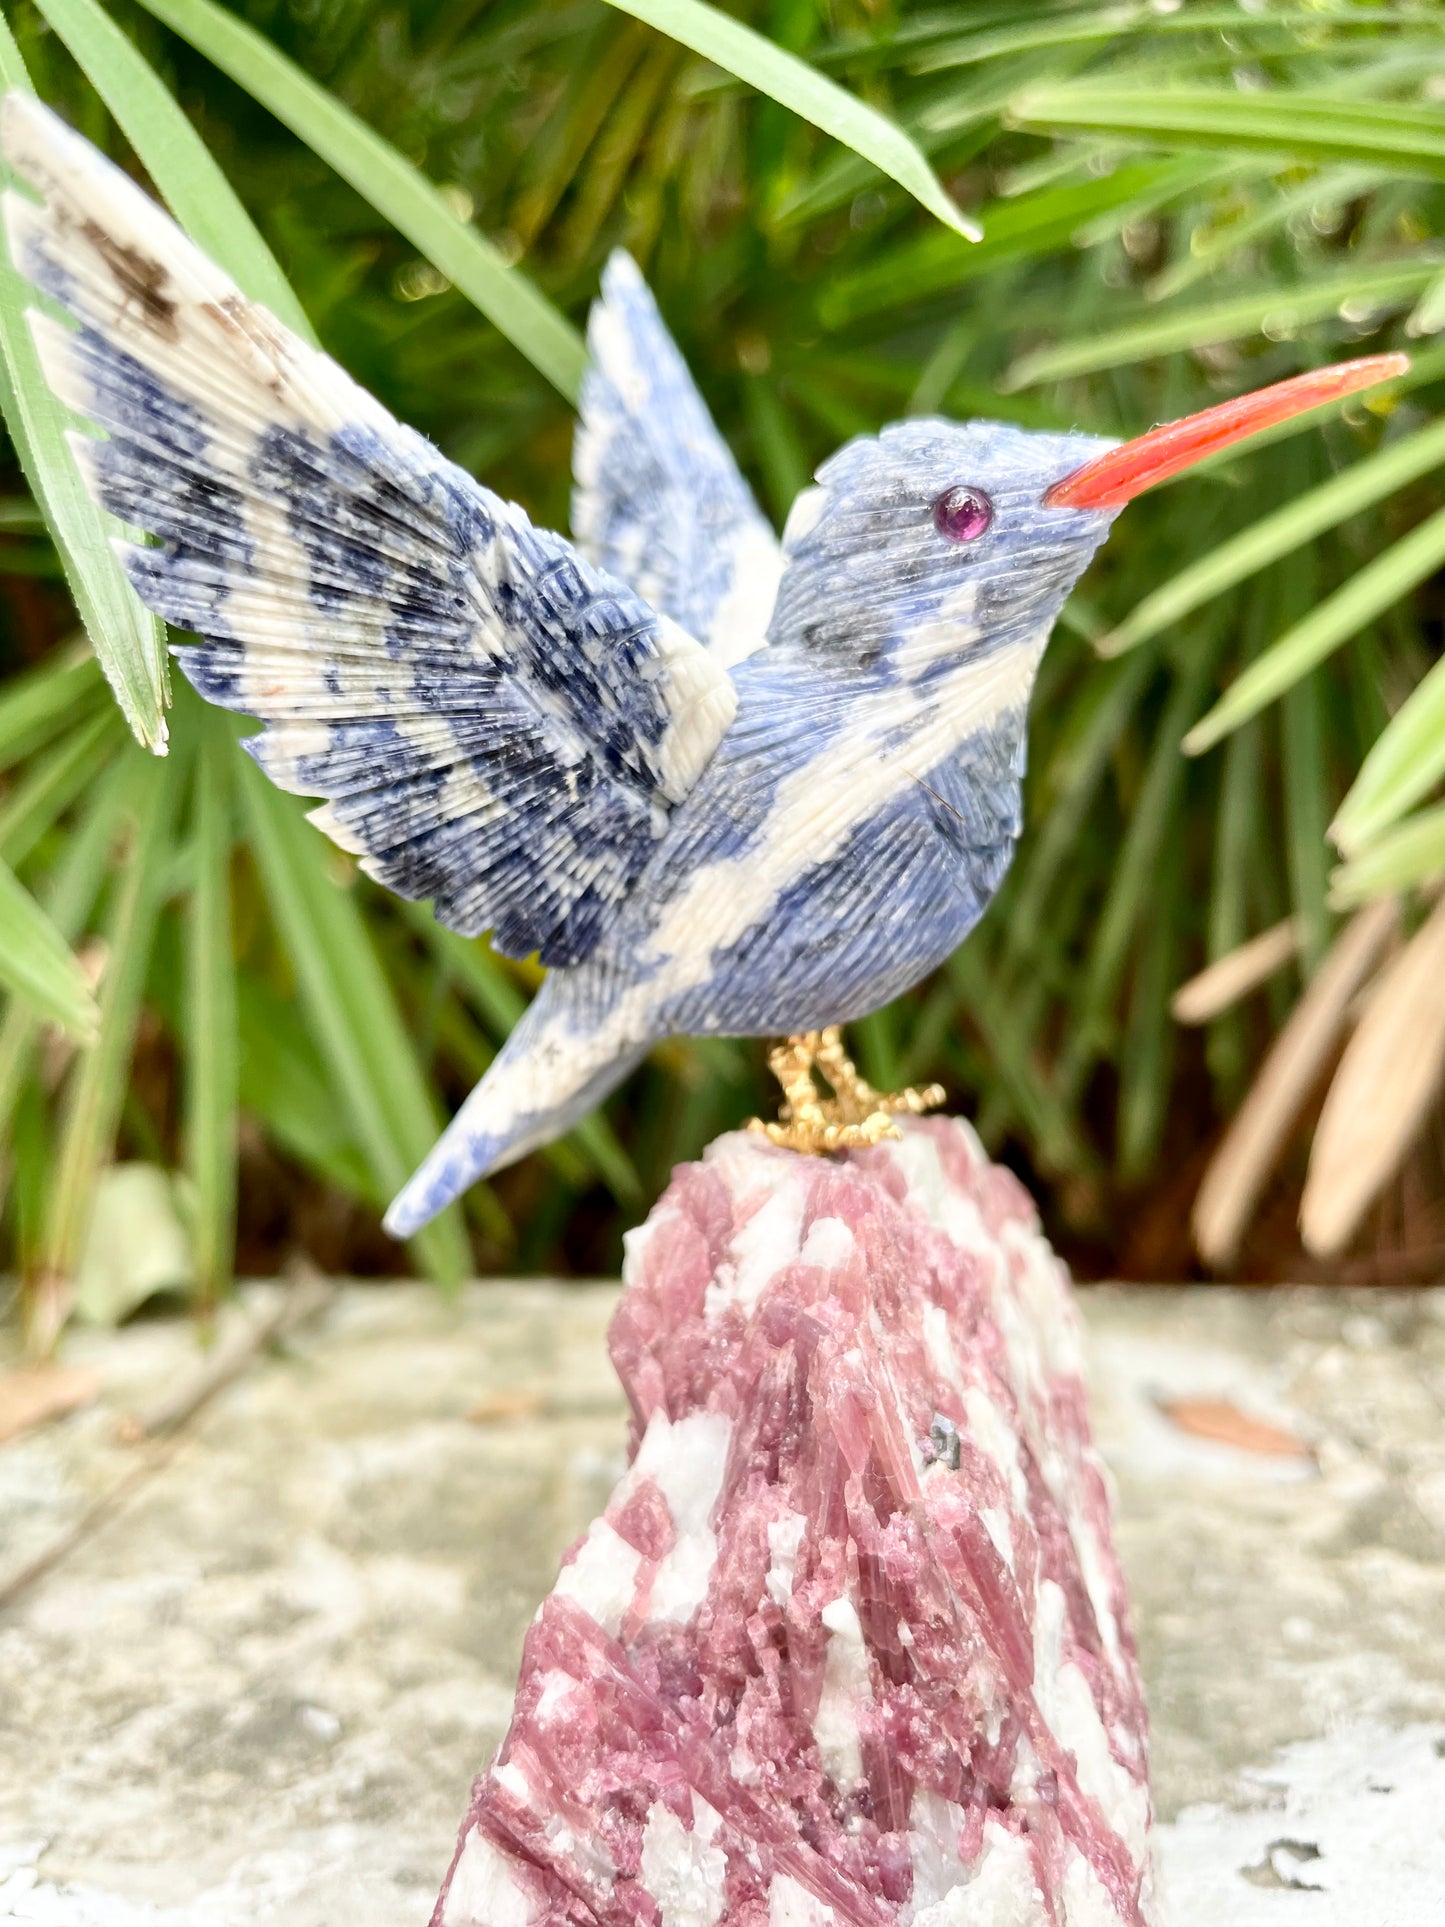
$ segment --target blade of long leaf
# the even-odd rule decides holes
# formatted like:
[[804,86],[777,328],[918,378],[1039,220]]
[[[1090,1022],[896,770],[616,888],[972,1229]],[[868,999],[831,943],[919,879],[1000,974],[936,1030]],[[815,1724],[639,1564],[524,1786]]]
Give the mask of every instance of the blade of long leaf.
[[609,38],[599,60],[580,63],[577,72],[569,74],[567,90],[560,107],[528,154],[523,187],[510,212],[510,225],[524,248],[531,245],[580,171],[587,151],[645,51],[650,37],[639,23]]
[[1310,175],[1301,185],[1283,192],[1272,178],[1251,215],[1225,223],[1217,229],[1197,228],[1191,236],[1188,253],[1155,276],[1146,289],[1150,301],[1161,301],[1177,295],[1216,272],[1222,262],[1265,237],[1279,232],[1303,214],[1313,216],[1323,203],[1341,205],[1374,189],[1384,176],[1364,169],[1341,168]]
[[314,341],[308,320],[276,260],[213,157],[162,82],[110,16],[93,0],[36,0],[40,10],[100,95],[180,225],[205,252],[222,265],[249,297],[264,304],[293,330]]
[[[939,95],[903,115],[904,128],[926,155],[948,146],[952,157],[961,164],[985,146],[996,131],[996,116],[1021,83],[1037,67],[1027,59],[1000,74],[986,70],[975,87],[951,81]],[[834,152],[808,179],[787,191],[770,213],[770,225],[785,229],[810,222],[849,202],[858,193],[877,186],[877,170],[866,159],[851,150]]]
[[1067,1090],[1078,1094],[1089,1067],[1108,1042],[1110,1014],[1127,958],[1131,936],[1152,898],[1159,855],[1177,805],[1184,766],[1177,751],[1188,717],[1195,712],[1222,640],[1218,629],[1175,682],[1160,721],[1126,839],[1113,874],[1093,944],[1081,1007],[1065,1052],[1062,1080]]
[[[1262,817],[1262,736],[1258,726],[1246,726],[1230,743],[1224,757],[1214,828],[1214,845],[1206,926],[1207,953],[1212,960],[1222,960],[1244,944],[1251,920],[1253,886],[1266,866],[1260,863],[1259,828]],[[1210,1023],[1205,1042],[1206,1061],[1218,1098],[1232,1108],[1244,1089],[1251,1056],[1250,1042],[1240,1012],[1224,1009]]]
[[[165,754],[167,739],[165,712],[167,677],[163,626],[145,610],[128,583],[109,542],[122,526],[92,503],[64,438],[72,422],[43,377],[25,315],[34,302],[34,292],[5,259],[0,259],[0,405],[31,491],[44,512],[82,622],[98,658],[137,739],[157,754]],[[0,90],[33,90],[7,21],[0,15]]]
[[795,427],[775,384],[763,375],[748,378],[744,399],[756,458],[764,480],[766,501],[779,525],[785,519],[794,500],[811,479],[811,469]]
[[1379,501],[1445,461],[1445,419],[1395,443],[1292,500],[1177,572],[1095,645],[1100,656],[1116,656],[1164,629],[1203,603],[1315,537]]
[[1175,957],[1180,926],[1179,901],[1184,885],[1181,845],[1187,828],[1181,813],[1173,818],[1170,836],[1159,858],[1153,913],[1144,926],[1139,939],[1121,1058],[1116,1131],[1118,1172],[1123,1183],[1137,1183],[1148,1174],[1166,1127],[1175,1035],[1169,1012],[1169,986],[1176,972]]
[[1285,853],[1292,900],[1302,927],[1301,952],[1306,974],[1311,974],[1327,948],[1331,926],[1327,910],[1327,831],[1331,799],[1327,791],[1328,773],[1323,744],[1322,694],[1318,675],[1307,675],[1285,692],[1281,712]]
[[86,714],[68,735],[34,760],[25,777],[0,803],[0,857],[13,866],[20,865],[68,806],[94,781],[117,743],[123,739],[124,725],[114,705],[108,703],[95,714]]
[[1205,1261],[1217,1269],[1232,1262],[1247,1224],[1302,1106],[1314,1088],[1342,1032],[1353,997],[1373,969],[1398,924],[1397,906],[1391,898],[1362,911],[1340,934],[1285,1025],[1207,1169],[1195,1202],[1192,1220],[1196,1244]]
[[1037,948],[1041,931],[1050,913],[1060,873],[1076,843],[1109,763],[1131,723],[1156,664],[1147,656],[1140,656],[1114,675],[1094,699],[1096,706],[1057,774],[1049,812],[1026,847],[1006,938],[1006,957],[1015,966]]
[[148,9],[271,111],[417,247],[566,398],[576,400],[585,363],[585,346],[571,323],[475,229],[461,220],[438,190],[390,145],[251,27],[207,0],[141,0]]
[[1209,1022],[1247,996],[1298,954],[1301,938],[1301,921],[1292,916],[1221,957],[1177,989],[1171,1001],[1171,1013],[1178,1023],[1195,1027]]
[[1440,271],[1438,256],[1408,260],[1364,263],[1287,288],[1271,286],[1214,303],[1163,313],[1117,328],[1025,354],[1006,372],[1001,385],[1009,390],[1236,339],[1264,329],[1289,330],[1337,312],[1343,304],[1360,302],[1383,308],[1401,305]]
[[137,794],[129,845],[123,857],[105,929],[106,961],[100,989],[99,1041],[73,1067],[67,1092],[41,1254],[43,1280],[63,1289],[75,1266],[88,1221],[98,1171],[110,1155],[124,1096],[160,900],[160,886],[176,787],[167,774],[152,769]]
[[[1147,41],[1166,34],[1199,34],[1211,29],[1225,29],[1234,37],[1297,32],[1301,28],[1367,28],[1396,22],[1408,23],[1413,16],[1399,9],[1359,7],[1325,13],[1316,10],[1275,7],[1253,14],[1236,5],[1221,8],[1193,5],[1168,14],[1158,4],[1114,4],[1095,10],[1072,9],[1002,26],[986,25],[908,55],[909,71],[921,74],[966,65],[1025,49],[1099,40]],[[906,28],[898,33],[899,42],[907,46]],[[927,22],[911,23],[921,30]]]
[[1192,161],[1142,162],[1112,169],[1102,177],[1073,181],[988,205],[984,237],[972,248],[935,228],[891,248],[882,248],[854,270],[830,276],[817,301],[819,316],[826,327],[836,328],[874,312],[947,291],[986,276],[1009,263],[1037,258],[1069,246],[1084,223],[1130,220],[1141,200],[1153,204],[1219,176],[1219,168]]
[[946,969],[970,1023],[979,1031],[995,1063],[999,1077],[1038,1150],[1045,1168],[1072,1171],[1087,1170],[1095,1159],[1077,1127],[1072,1110],[1033,1055],[1029,1026],[1018,1021],[1018,1012],[999,991],[976,944],[967,944],[952,957]]
[[1445,328],[1445,272],[1442,272],[1425,290],[1406,323],[1406,334],[1417,338],[1436,334]]
[[210,726],[203,729],[198,747],[192,837],[194,865],[187,948],[185,1106],[185,1160],[194,1189],[192,1244],[197,1292],[202,1306],[214,1303],[229,1287],[234,1241],[238,1087],[239,1078],[235,968],[231,940],[229,790],[235,751],[228,729]]
[[1445,772],[1445,662],[1444,658],[1434,666],[1403,705],[1372,748],[1330,828],[1330,836],[1345,857],[1353,857],[1365,849],[1432,788]]
[[[1183,748],[1190,755],[1200,754],[1291,687],[1342,643],[1435,571],[1445,559],[1445,510],[1441,510],[1381,555],[1315,608],[1238,676],[1225,695],[1186,736]],[[1346,821],[1345,836],[1355,835],[1348,797],[1334,828],[1338,842],[1340,820]],[[1408,807],[1434,779],[1433,775],[1399,807]]]
[[41,1016],[58,1023],[84,1043],[94,1042],[99,1019],[96,1003],[77,960],[50,918],[4,863],[0,861],[0,982]]
[[1331,902],[1336,908],[1353,907],[1377,897],[1435,881],[1445,870],[1445,804],[1407,819],[1382,836],[1359,856],[1337,868],[1331,875]]
[[[252,843],[273,913],[284,937],[314,1034],[375,1178],[388,1197],[395,1193],[432,1145],[438,1129],[421,1070],[355,900],[328,872],[326,845],[288,798],[275,789],[249,761],[240,766],[241,787]],[[470,1270],[470,1255],[455,1206],[420,1232],[411,1244],[425,1268],[442,1282],[457,1283]]]
[[350,1127],[344,1107],[339,1105],[305,1018],[292,999],[280,996],[253,970],[236,976],[241,1106],[262,1122],[271,1141],[300,1164],[347,1194],[362,1199],[380,1212],[388,1200],[384,1187],[377,1183]]
[[41,666],[11,679],[0,697],[0,768],[6,768],[26,757],[55,736],[76,726],[103,698],[104,687],[97,662],[86,652],[78,656],[64,650],[55,651]]
[[[68,945],[77,941],[90,915],[107,870],[118,823],[126,817],[137,783],[138,752],[131,750],[103,776],[43,888],[40,898],[45,912]],[[5,1139],[10,1118],[41,1031],[41,1021],[28,1005],[13,1000],[0,1020],[0,1143]]]
[[1314,1135],[1299,1219],[1304,1244],[1318,1256],[1334,1256],[1347,1245],[1372,1202],[1396,1171],[1417,1136],[1445,1075],[1445,999],[1440,993],[1445,967],[1445,903],[1440,904],[1371,988],[1365,1013],[1349,1042],[1330,1085]]
[[1085,82],[1028,87],[1010,105],[1011,124],[1047,132],[1105,132],[1149,140],[1166,147],[1208,146],[1277,154],[1291,161],[1341,161],[1385,168],[1402,175],[1445,179],[1445,128],[1435,105],[1350,99],[1337,92],[1316,94],[1275,88],[1252,91]]
[[661,31],[828,133],[899,184],[945,225],[970,238],[978,239],[978,230],[942,186],[919,149],[903,129],[801,60],[739,21],[698,0],[610,0],[613,5]]

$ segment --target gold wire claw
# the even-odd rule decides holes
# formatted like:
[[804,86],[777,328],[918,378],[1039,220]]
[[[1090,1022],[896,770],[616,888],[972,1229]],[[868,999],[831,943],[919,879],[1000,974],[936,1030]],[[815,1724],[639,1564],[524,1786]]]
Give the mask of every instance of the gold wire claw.
[[[944,1091],[938,1084],[891,1093],[878,1093],[864,1080],[843,1048],[840,1026],[794,1035],[768,1052],[769,1068],[784,1092],[777,1122],[753,1118],[747,1128],[767,1136],[772,1143],[806,1154],[822,1155],[874,1144],[901,1135],[892,1119],[899,1114],[918,1115],[943,1103]],[[820,1095],[814,1073],[820,1074],[833,1095]]]

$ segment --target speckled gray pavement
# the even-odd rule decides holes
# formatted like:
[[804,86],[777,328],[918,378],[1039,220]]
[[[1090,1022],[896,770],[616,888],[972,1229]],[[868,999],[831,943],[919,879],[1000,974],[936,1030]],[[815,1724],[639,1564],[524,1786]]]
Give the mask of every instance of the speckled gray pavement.
[[[600,1505],[622,1464],[623,1412],[603,1349],[613,1287],[478,1284],[451,1305],[421,1286],[353,1287],[198,1414],[170,1459],[125,1507],[0,1617],[0,1918],[67,1927],[421,1927],[445,1867],[471,1779],[503,1732],[523,1631],[564,1550]],[[1176,1927],[1437,1927],[1445,1918],[1445,1292],[1361,1296],[1196,1289],[1087,1291],[1083,1300],[1093,1342],[1097,1430],[1120,1485],[1119,1540],[1131,1581],[1153,1716],[1160,1861]],[[78,1335],[68,1357],[100,1366],[106,1389],[96,1405],[0,1448],[0,1586],[135,1463],[117,1423],[197,1368],[188,1326],[149,1321],[112,1336]],[[1221,1404],[1305,1441],[1311,1457],[1247,1450],[1194,1435],[1164,1413],[1183,1399],[1205,1413]],[[229,1317],[256,1316],[269,1288],[256,1287]]]

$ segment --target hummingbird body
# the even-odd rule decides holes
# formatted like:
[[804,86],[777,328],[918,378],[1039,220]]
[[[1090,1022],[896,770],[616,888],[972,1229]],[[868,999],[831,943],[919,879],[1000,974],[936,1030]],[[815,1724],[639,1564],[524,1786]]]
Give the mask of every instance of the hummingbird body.
[[202,696],[264,723],[244,747],[280,787],[325,800],[311,818],[379,881],[510,957],[538,956],[550,975],[493,1065],[386,1216],[389,1230],[409,1236],[473,1181],[569,1127],[668,1034],[773,1034],[817,1030],[873,1011],[939,965],[973,928],[999,886],[1020,830],[1027,710],[1036,669],[1063,601],[1129,496],[1265,422],[1400,370],[1399,356],[1315,372],[1124,444],[987,422],[909,421],[849,443],[821,467],[777,540],[761,515],[631,260],[614,255],[593,311],[574,462],[574,546],[472,480],[236,288],[132,182],[30,97],[11,93],[0,108],[3,157],[42,200],[4,195],[11,260],[70,320],[31,314],[41,366],[62,401],[105,433],[70,438],[81,471],[100,505],[157,541],[116,546],[134,588],[157,615],[201,639],[174,652]]
[[[1055,516],[1044,547],[1032,529],[1019,531],[1035,566],[1019,571],[1012,544],[993,550],[991,567],[964,573],[929,519],[940,482],[966,461],[972,472],[1012,476],[1021,503],[1102,446],[1093,437],[1032,435],[1000,424],[905,423],[835,455],[789,518],[780,587],[766,642],[731,669],[738,711],[696,786],[671,817],[667,834],[587,962],[549,974],[529,1012],[431,1157],[392,1206],[392,1223],[424,1222],[478,1157],[495,1169],[578,1121],[658,1040],[671,1034],[765,1035],[808,1031],[866,1016],[945,961],[976,924],[1004,878],[1020,830],[1028,697],[1058,606],[1108,528],[1103,516]],[[899,528],[861,568],[850,520],[885,493]],[[822,583],[855,577],[830,626]],[[908,534],[912,566],[896,567]]]

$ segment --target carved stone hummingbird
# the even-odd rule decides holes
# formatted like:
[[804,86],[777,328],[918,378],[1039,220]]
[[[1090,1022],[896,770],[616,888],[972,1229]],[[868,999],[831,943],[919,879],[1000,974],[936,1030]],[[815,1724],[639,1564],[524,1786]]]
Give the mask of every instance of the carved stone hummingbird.
[[[245,747],[282,788],[326,799],[312,818],[381,883],[512,958],[537,953],[550,974],[505,1047],[386,1216],[393,1234],[409,1236],[471,1183],[570,1127],[667,1034],[802,1034],[864,1016],[917,982],[963,941],[999,887],[1020,831],[1027,709],[1036,669],[1063,601],[1128,499],[1242,435],[1402,370],[1403,357],[1378,356],[1304,375],[1123,443],[983,421],[907,420],[839,449],[793,506],[780,545],[758,509],[630,258],[614,254],[593,312],[575,455],[574,543],[544,530],[454,465],[232,284],[129,179],[31,97],[9,94],[0,113],[4,160],[42,197],[4,196],[13,262],[79,326],[31,317],[47,377],[62,401],[107,433],[72,440],[95,499],[160,544],[120,548],[129,579],[153,612],[202,639],[174,651],[201,695],[266,725]],[[845,1100],[861,1093],[831,1038],[824,1065]],[[859,1111],[878,1117],[889,1105],[865,1090]],[[796,1097],[808,1048],[788,1058]]]

